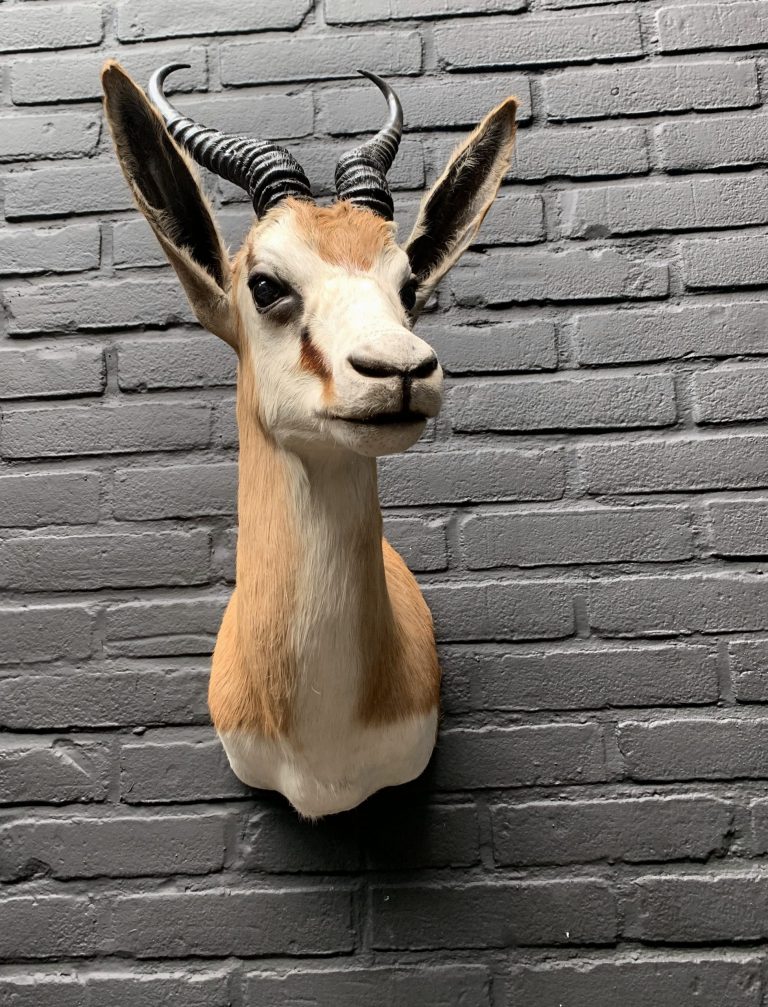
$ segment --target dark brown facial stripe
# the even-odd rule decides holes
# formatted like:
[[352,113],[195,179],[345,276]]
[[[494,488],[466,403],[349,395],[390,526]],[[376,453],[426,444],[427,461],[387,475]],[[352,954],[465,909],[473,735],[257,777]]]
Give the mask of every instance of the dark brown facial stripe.
[[300,362],[303,369],[315,375],[323,381],[326,381],[330,376],[330,370],[324,357],[320,349],[313,343],[310,332],[307,327],[303,327],[301,333],[301,339]]

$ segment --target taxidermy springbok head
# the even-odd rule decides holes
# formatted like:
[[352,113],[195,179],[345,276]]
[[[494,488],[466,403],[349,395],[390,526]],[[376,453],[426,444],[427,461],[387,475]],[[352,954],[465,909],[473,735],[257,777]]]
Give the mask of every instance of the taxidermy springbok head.
[[[231,345],[238,356],[237,414],[240,442],[236,586],[223,619],[213,658],[209,697],[211,716],[235,774],[248,785],[281,791],[301,814],[312,818],[351,808],[382,787],[409,781],[423,772],[435,744],[440,680],[431,616],[410,570],[383,538],[374,458],[411,447],[441,406],[442,371],[431,348],[411,330],[430,292],[476,235],[507,167],[514,140],[516,102],[511,97],[490,112],[455,154],[424,201],[410,239],[398,246],[386,176],[401,141],[402,111],[394,91],[376,75],[366,73],[388,99],[388,122],[372,139],[341,157],[336,170],[337,201],[323,208],[314,202],[306,175],[291,154],[277,145],[200,126],[174,109],[163,93],[164,80],[179,64],[162,67],[147,88],[152,104],[117,63],[109,61],[103,73],[107,115],[121,167],[138,203],[175,270],[201,324]],[[240,250],[230,260],[187,153],[203,166],[246,189],[257,216]]]

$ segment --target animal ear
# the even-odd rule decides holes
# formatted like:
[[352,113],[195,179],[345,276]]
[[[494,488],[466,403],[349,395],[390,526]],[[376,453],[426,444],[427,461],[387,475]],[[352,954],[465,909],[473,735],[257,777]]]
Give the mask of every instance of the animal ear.
[[196,171],[187,157],[169,136],[161,119],[142,91],[117,62],[111,60],[106,63],[102,72],[106,114],[120,165],[138,206],[148,221],[182,283],[196,316],[203,326],[232,345],[236,344],[234,319],[228,295],[231,279],[229,261],[208,204],[201,191]]
[[515,138],[517,101],[511,96],[491,111],[452,156],[443,174],[423,200],[417,221],[405,247],[418,285],[416,313],[420,311],[435,286],[471,243],[494,199],[509,162]]

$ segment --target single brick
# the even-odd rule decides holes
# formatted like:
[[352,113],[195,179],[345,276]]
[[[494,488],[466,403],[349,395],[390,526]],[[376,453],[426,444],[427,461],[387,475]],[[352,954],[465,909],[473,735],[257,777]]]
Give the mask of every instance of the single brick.
[[463,559],[470,570],[506,566],[533,566],[583,563],[672,561],[692,558],[694,552],[690,515],[685,509],[672,507],[648,507],[579,509],[478,514],[465,519],[461,528]]
[[683,633],[713,633],[763,629],[765,605],[768,600],[768,582],[758,574],[725,574],[685,575],[606,579],[592,585],[589,590],[590,626],[600,634],[608,636],[653,636]]
[[564,490],[564,459],[559,449],[531,450],[499,450],[479,448],[473,451],[449,451],[413,452],[393,458],[382,458],[379,463],[381,497],[384,505],[409,505],[484,501],[556,499],[562,497]]
[[29,275],[48,272],[61,273],[98,268],[100,257],[100,234],[98,224],[70,226],[56,229],[32,230],[25,228],[6,229],[0,233],[0,276]]
[[106,614],[106,651],[113,655],[140,657],[161,655],[207,654],[211,652],[226,603],[226,597],[196,597],[166,602],[159,600],[115,603],[108,608]]
[[768,118],[750,114],[718,117],[716,130],[711,127],[711,119],[688,119],[663,123],[656,128],[656,139],[661,165],[667,171],[694,171],[726,167],[747,167],[768,162]]
[[459,803],[424,805],[423,801],[411,803],[404,802],[397,790],[385,790],[366,802],[360,809],[360,836],[366,867],[377,871],[455,867],[467,867],[478,863],[480,836],[477,812],[473,804]]
[[735,238],[716,238],[687,241],[681,244],[682,260],[682,272],[685,286],[690,289],[721,289],[735,287],[764,286],[768,281],[768,241],[764,235],[741,235]]
[[759,963],[756,958],[739,955],[727,957],[701,952],[692,957],[655,955],[649,961],[630,956],[599,961],[592,959],[569,962],[548,962],[539,966],[523,966],[515,968],[501,982],[506,998],[500,1001],[501,1007],[525,1007],[536,1004],[566,1004],[570,1007],[607,1007],[620,1004],[624,1007],[725,1007],[759,1007],[761,994]]
[[672,490],[689,491],[707,489],[736,489],[768,486],[768,438],[758,435],[718,436],[624,442],[594,443],[580,450],[580,459],[589,492],[594,494],[609,493],[657,492]]
[[513,179],[534,180],[552,177],[606,177],[646,173],[650,169],[646,134],[644,128],[627,128],[531,129],[521,133],[516,140],[509,177]]
[[63,658],[74,660],[88,657],[91,653],[94,616],[83,608],[71,606],[41,606],[30,607],[0,607],[0,665],[30,662],[40,662]]
[[497,863],[506,866],[556,865],[602,861],[650,862],[684,859],[703,860],[723,849],[733,822],[734,810],[725,802],[697,795],[693,797],[645,798],[636,796],[631,799],[580,801],[536,802],[513,805],[498,805],[492,808],[494,856]]
[[103,39],[102,11],[100,6],[86,3],[58,4],[51,3],[27,8],[5,7],[0,14],[0,52],[13,52],[78,47],[98,44]]
[[648,310],[612,311],[574,315],[571,328],[579,362],[587,365],[621,363],[696,357],[727,357],[739,354],[762,354],[766,352],[764,332],[768,323],[768,302],[752,302],[718,303],[701,306],[686,304],[676,307]]
[[600,14],[530,17],[519,19],[474,19],[470,22],[447,23],[436,28],[435,36],[438,58],[447,70],[495,69],[504,67],[536,66],[617,59],[642,55],[643,49],[637,15],[627,11],[614,11],[609,8]]
[[460,710],[484,710],[597,709],[609,706],[652,706],[717,702],[719,691],[716,656],[703,646],[640,646],[531,650],[528,644],[498,652],[465,645],[441,647],[440,656],[443,670],[447,704]]
[[189,337],[123,341],[118,348],[118,384],[123,391],[139,391],[162,388],[205,387],[235,384],[237,358],[231,347],[215,336],[202,332]]
[[767,418],[768,414],[768,368],[736,366],[718,368],[693,374],[693,386],[695,406],[694,416],[698,423],[724,423]]
[[755,106],[760,101],[755,66],[753,61],[733,62],[699,62],[634,65],[601,70],[568,70],[546,79],[544,83],[544,96],[548,119],[571,120],[682,111],[730,109]]
[[725,3],[703,3],[664,7],[656,13],[656,24],[659,42],[659,52],[678,52],[763,46],[768,44],[768,3],[757,0],[747,0],[747,2]]
[[7,881],[24,879],[31,871],[59,878],[121,877],[207,874],[222,869],[226,844],[227,815],[197,813],[193,815],[166,815],[149,817],[132,814],[100,819],[81,817],[17,817],[11,821],[0,822],[0,876]]
[[4,973],[0,977],[0,1003],[21,1007],[125,1007],[129,1003],[138,1007],[160,1007],[179,1004],[185,1007],[227,1007],[229,996],[229,974],[227,969],[191,969],[161,970],[154,967],[147,971],[119,965],[110,967],[100,964],[98,972],[88,969],[78,970],[70,966],[64,971],[52,971]]
[[[142,958],[196,956],[292,956],[304,954],[339,954],[352,951],[355,943],[351,915],[351,893],[340,886],[307,888],[255,889],[249,886],[245,891],[231,888],[202,891],[147,893],[115,897],[113,904],[113,946],[116,951]],[[159,944],[157,934],[163,934]]]
[[[487,75],[480,79],[457,79],[404,81],[397,86],[398,95],[407,113],[405,128],[413,130],[418,128],[435,129],[473,127],[497,104],[511,94],[519,99],[518,121],[527,121],[531,116],[530,85],[525,76],[504,74],[495,76]],[[325,90],[320,93],[318,129],[333,134],[351,134],[369,131],[377,127],[381,120],[381,96],[375,87],[355,85]]]
[[488,582],[468,583],[464,582],[424,585],[423,592],[434,617],[437,639],[443,642],[474,640],[517,640],[567,637],[573,633],[574,627],[571,593],[564,583],[537,581],[519,581],[515,582]]
[[130,191],[116,163],[90,162],[86,165],[78,166],[37,168],[11,173],[5,177],[5,215],[8,220],[21,220],[63,217],[75,214],[85,214],[133,209],[134,204]]
[[764,778],[768,772],[768,720],[763,718],[754,720],[699,718],[642,723],[629,721],[618,724],[618,744],[625,761],[627,774],[633,780],[726,780],[742,778]]
[[65,674],[26,674],[0,678],[0,725],[16,730],[55,729],[78,727],[131,726],[208,723],[207,692],[209,668],[185,667],[178,670],[139,669],[96,672],[67,670]]
[[0,132],[3,138],[3,146],[0,152],[0,161],[30,160],[40,158],[81,157],[93,154],[98,144],[100,122],[96,114],[53,111],[48,113],[11,115],[0,117]]
[[492,307],[540,301],[563,301],[640,299],[666,296],[669,288],[668,266],[665,262],[631,259],[612,248],[590,251],[580,249],[562,252],[530,250],[498,250],[479,255],[466,256],[462,264],[453,272],[449,285],[459,305],[465,307],[487,306]]
[[768,801],[765,799],[757,799],[751,803],[750,809],[752,832],[751,845],[755,853],[762,854],[768,852]]
[[380,75],[419,74],[422,66],[422,45],[420,33],[413,31],[401,32],[325,33],[319,46],[317,36],[273,36],[244,43],[223,44],[220,51],[223,84],[239,86],[283,81],[332,79],[351,75],[350,67],[374,65]]
[[243,133],[263,139],[294,138],[308,136],[313,133],[314,107],[311,92],[295,89],[293,94],[272,93],[268,94],[239,92],[220,95],[193,95],[178,102],[184,114],[198,122],[215,124],[215,128],[233,134]]
[[107,745],[75,738],[14,735],[6,738],[0,744],[0,803],[58,803],[103,801],[107,797],[110,774],[110,759]]
[[566,880],[502,881],[464,885],[444,884],[377,887],[372,890],[372,942],[375,949],[470,948],[613,943],[618,931],[613,893],[604,882],[590,878]]
[[376,0],[325,0],[325,15],[328,23],[349,23],[417,18],[428,18],[483,13],[513,13],[525,9],[528,5],[528,0],[391,0],[384,6]]
[[711,538],[713,550],[716,555],[740,557],[754,557],[768,554],[768,500],[751,498],[746,500],[717,501],[706,505],[711,525]]
[[143,85],[157,67],[167,63],[182,62],[189,63],[191,68],[175,72],[173,78],[173,91],[185,91],[204,88],[207,82],[205,50],[201,47],[178,46],[174,48],[143,46],[141,48],[46,56],[15,60],[10,69],[11,93],[13,102],[18,105],[53,102],[91,100],[101,98],[100,72],[107,58],[117,59],[130,75]]
[[679,181],[645,182],[568,190],[561,195],[562,233],[571,238],[591,238],[657,231],[679,231],[739,227],[751,224],[762,224],[768,222],[768,180],[759,175],[727,176],[704,178],[699,176]]
[[121,798],[127,804],[156,803],[213,800],[246,796],[249,791],[231,772],[222,744],[212,736],[212,729],[201,732],[151,731],[141,739],[122,742],[120,760]]
[[729,641],[728,646],[729,663],[735,696],[740,702],[757,702],[762,703],[768,701],[768,640],[759,639],[755,640]]
[[552,725],[494,728],[443,730],[438,740],[435,777],[438,787],[447,790],[549,786],[601,782],[607,779],[602,731],[598,725],[559,723]]
[[193,315],[176,279],[154,278],[150,280],[100,280],[87,283],[66,283],[36,284],[34,288],[6,288],[3,296],[8,319],[7,330],[10,335],[43,333],[50,332],[58,334],[70,331],[102,331],[106,329],[139,327],[148,325],[160,327],[176,323],[193,321]]
[[278,5],[258,5],[239,7],[219,2],[212,3],[207,0],[169,0],[161,6],[150,0],[119,0],[117,16],[117,36],[120,42],[133,42],[151,39],[171,38],[180,34],[187,36],[287,29],[298,27],[311,6],[311,0],[285,0]]
[[362,869],[363,863],[357,815],[340,817],[333,815],[308,823],[298,817],[293,809],[286,802],[275,806],[262,806],[248,815],[243,830],[237,858],[238,867],[246,872],[283,874],[354,872]]
[[102,393],[106,379],[103,349],[96,346],[70,346],[45,349],[0,349],[0,399],[60,397]]
[[238,438],[239,438],[236,414],[236,398],[230,398],[219,401],[214,410],[212,438],[212,443],[216,449],[238,448]]
[[[495,199],[483,223],[474,245],[478,246],[534,243],[545,239],[546,235],[543,201],[540,195],[523,195],[517,193],[501,195]],[[414,211],[413,219],[415,224],[416,215]]]
[[660,875],[637,878],[633,883],[634,898],[627,908],[625,934],[632,939],[679,944],[719,943],[746,940],[763,940],[768,932],[768,887],[765,876],[751,872],[724,872],[702,875]]
[[100,486],[98,473],[83,471],[66,472],[22,473],[0,477],[0,497],[2,504],[0,515],[0,527],[31,527],[54,524],[84,524],[95,523],[99,516],[99,496]]
[[0,455],[7,458],[29,458],[145,451],[166,451],[205,446],[209,440],[210,407],[203,403],[147,401],[133,404],[76,406],[63,405],[47,408],[17,409],[6,413],[3,419]]
[[116,470],[113,495],[114,515],[121,520],[150,520],[173,517],[189,517],[213,514],[231,515],[236,512],[237,465],[233,463],[173,465],[158,467],[121,469]]
[[603,429],[669,425],[675,422],[677,414],[673,381],[670,375],[646,375],[614,378],[610,377],[520,381],[489,381],[461,384],[454,387],[448,397],[452,428],[459,432],[546,430],[551,429]]
[[440,519],[428,520],[421,518],[386,517],[384,528],[384,533],[391,544],[403,557],[411,570],[417,572],[447,569],[448,564],[446,529],[445,521]]
[[4,935],[0,950],[0,958],[11,960],[57,957],[77,957],[95,955],[100,949],[99,917],[96,903],[87,896],[53,896],[37,895],[31,896],[6,897],[0,904],[0,927]]
[[554,324],[545,320],[530,322],[509,321],[501,324],[476,325],[447,325],[440,321],[426,317],[419,329],[419,335],[433,347],[445,372],[451,374],[553,370],[557,364],[557,351]]

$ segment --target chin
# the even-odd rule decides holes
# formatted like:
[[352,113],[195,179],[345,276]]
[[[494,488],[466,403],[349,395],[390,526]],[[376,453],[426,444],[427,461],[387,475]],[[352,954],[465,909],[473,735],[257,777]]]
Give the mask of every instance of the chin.
[[343,420],[334,421],[334,438],[342,446],[359,454],[370,457],[399,453],[411,447],[422,435],[426,426],[426,418],[402,423],[394,423],[381,426],[370,424],[351,423]]

